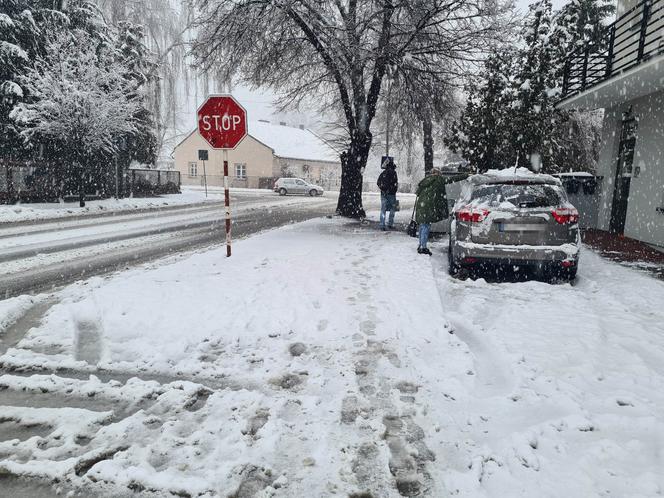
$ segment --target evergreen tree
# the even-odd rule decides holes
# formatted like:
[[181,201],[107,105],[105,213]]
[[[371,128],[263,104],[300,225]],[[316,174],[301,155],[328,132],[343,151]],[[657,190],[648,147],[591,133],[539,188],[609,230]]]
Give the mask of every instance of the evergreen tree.
[[4,158],[8,159],[17,157],[21,154],[17,129],[8,117],[15,104],[24,98],[25,92],[18,79],[38,51],[39,41],[42,37],[42,33],[37,25],[30,9],[32,3],[24,0],[0,0],[0,160]]
[[516,160],[520,166],[531,167],[531,154],[540,154],[544,165],[550,165],[554,147],[551,139],[554,129],[560,125],[561,114],[555,110],[557,79],[556,81],[557,66],[555,44],[556,29],[550,0],[541,0],[531,6],[531,13],[523,36],[524,46],[519,57],[513,61],[513,77],[508,88],[510,104],[510,119],[505,123],[509,128],[508,134],[517,154]]
[[513,150],[506,134],[507,106],[505,95],[506,86],[509,82],[506,71],[510,68],[511,55],[508,51],[501,54],[495,53],[486,60],[483,67],[484,78],[471,83],[468,88],[469,96],[464,110],[459,120],[453,124],[450,133],[445,139],[445,143],[453,152],[458,153],[470,162],[478,171],[483,172],[489,169],[502,167],[507,165],[513,154]]
[[572,0],[563,6],[557,16],[557,23],[565,34],[565,43],[561,45],[561,49],[568,53],[586,43],[602,46],[608,42],[605,27],[605,21],[615,13],[615,4],[609,0]]
[[128,21],[119,21],[118,26],[118,34],[115,42],[116,48],[116,59],[123,69],[122,77],[126,80],[130,92],[128,97],[137,104],[137,109],[134,119],[137,129],[131,134],[120,138],[124,146],[121,152],[121,161],[123,168],[127,168],[132,160],[147,164],[153,163],[157,153],[157,142],[154,118],[150,108],[150,84],[156,77],[156,64],[152,53],[145,44],[144,26]]
[[574,48],[585,43],[598,43],[607,37],[600,28],[614,9],[603,0],[573,0],[554,16],[550,0],[540,0],[532,5],[521,38],[520,47],[501,70],[502,79],[498,77],[494,61],[506,50],[498,48],[485,64],[482,82],[471,87],[469,101],[463,115],[446,140],[448,145],[481,170],[491,167],[506,167],[517,163],[521,166],[532,168],[531,155],[535,153],[541,157],[543,172],[554,172],[574,170],[593,170],[596,163],[600,136],[601,116],[596,112],[589,113],[564,111],[555,107],[559,97],[565,59]]

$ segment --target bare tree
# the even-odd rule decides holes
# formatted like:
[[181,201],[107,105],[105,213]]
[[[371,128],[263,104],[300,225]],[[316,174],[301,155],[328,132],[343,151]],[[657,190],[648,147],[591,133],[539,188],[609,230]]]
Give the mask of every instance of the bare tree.
[[459,112],[460,106],[455,82],[460,80],[454,72],[446,71],[441,68],[428,70],[410,65],[403,65],[397,71],[391,83],[391,90],[385,99],[386,112],[393,116],[390,120],[397,131],[394,138],[404,146],[415,137],[419,137],[422,141],[424,156],[424,172],[428,173],[433,167],[434,151],[434,124],[443,124],[455,118]]
[[511,3],[503,0],[269,0],[195,0],[199,8],[198,35],[193,51],[204,68],[218,67],[228,79],[235,77],[253,86],[271,88],[281,95],[281,107],[294,106],[314,95],[322,111],[338,110],[344,117],[348,144],[342,162],[341,191],[337,208],[338,214],[355,217],[364,215],[361,198],[363,174],[372,142],[371,124],[375,116],[384,78],[388,67],[416,61],[419,67],[453,66],[478,57],[511,12]]

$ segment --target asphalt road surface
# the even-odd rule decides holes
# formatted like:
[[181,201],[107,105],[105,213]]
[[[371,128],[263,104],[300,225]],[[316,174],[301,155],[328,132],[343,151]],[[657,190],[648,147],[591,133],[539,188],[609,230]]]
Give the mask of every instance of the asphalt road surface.
[[[148,211],[140,210],[109,215],[94,215],[36,222],[5,224],[0,225],[0,299],[32,292],[44,292],[84,278],[115,271],[177,253],[225,243],[223,204],[218,201],[203,204],[176,206]],[[321,197],[279,197],[270,192],[264,194],[248,193],[234,193],[232,201],[233,225],[233,239],[242,238],[261,231],[317,217],[334,214],[337,198],[332,193]],[[380,205],[377,196],[366,196],[365,208],[375,209]]]

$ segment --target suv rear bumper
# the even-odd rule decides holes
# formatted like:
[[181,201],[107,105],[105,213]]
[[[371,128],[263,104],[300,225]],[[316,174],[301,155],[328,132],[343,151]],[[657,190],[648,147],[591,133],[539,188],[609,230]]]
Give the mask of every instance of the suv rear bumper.
[[504,245],[484,244],[462,241],[453,242],[454,259],[462,266],[466,261],[471,264],[479,260],[489,263],[498,264],[529,265],[539,265],[543,263],[565,262],[576,265],[579,255],[579,246],[573,242],[557,246]]

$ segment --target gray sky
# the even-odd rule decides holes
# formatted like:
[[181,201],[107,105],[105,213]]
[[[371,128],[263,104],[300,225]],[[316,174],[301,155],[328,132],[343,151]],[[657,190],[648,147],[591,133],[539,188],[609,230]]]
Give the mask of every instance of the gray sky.
[[[528,11],[528,6],[534,2],[527,0],[516,0],[516,5],[518,9],[524,12]],[[564,0],[552,0],[552,3],[554,10],[560,9],[567,2]]]

